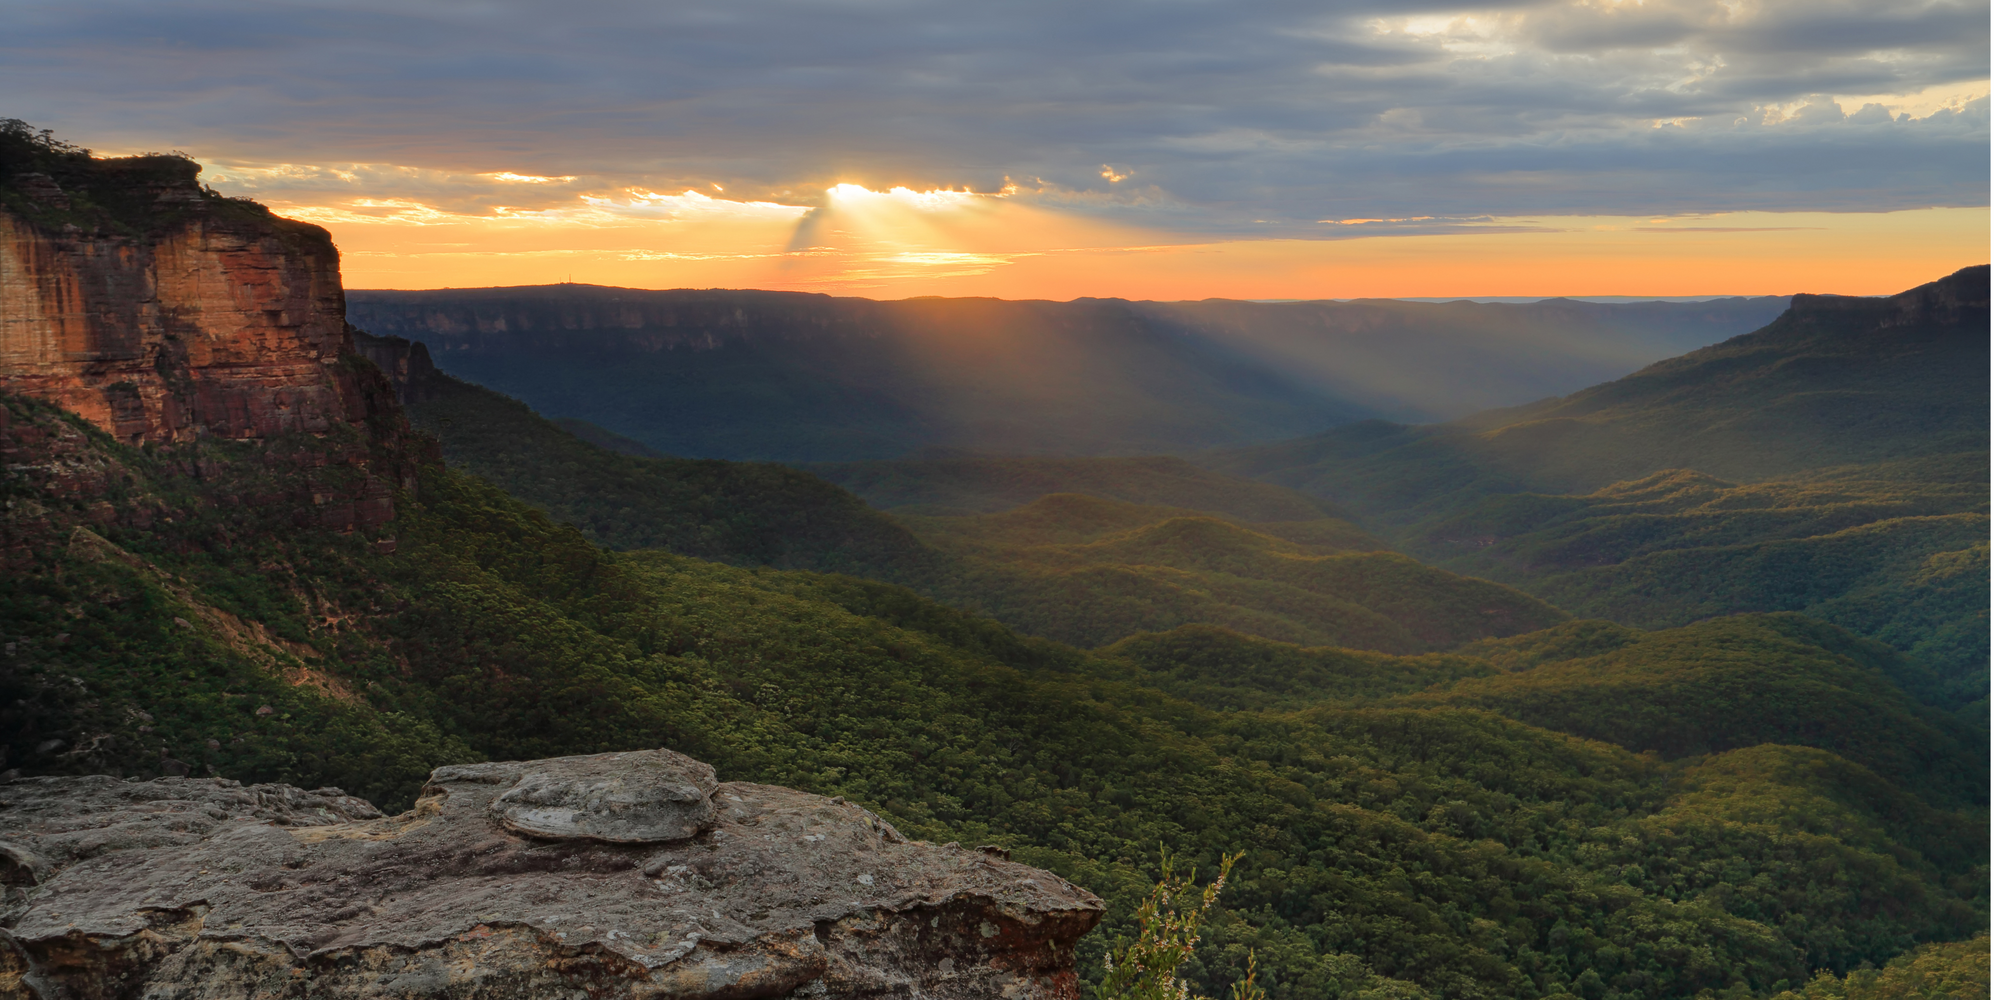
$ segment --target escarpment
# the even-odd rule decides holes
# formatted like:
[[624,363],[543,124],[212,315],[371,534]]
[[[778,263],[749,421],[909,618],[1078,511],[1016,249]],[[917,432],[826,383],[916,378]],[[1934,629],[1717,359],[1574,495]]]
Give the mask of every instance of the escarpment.
[[318,439],[328,444],[303,464],[365,469],[373,479],[347,500],[353,526],[374,526],[394,515],[388,496],[411,478],[408,465],[380,454],[403,420],[386,381],[353,355],[336,250],[325,229],[276,217],[253,203],[218,196],[198,184],[199,164],[174,155],[102,160],[74,151],[38,150],[61,176],[30,170],[20,156],[0,164],[0,390],[40,399],[72,411],[125,444],[183,445],[204,440]]
[[[325,430],[362,419],[360,391],[336,364],[349,351],[337,252],[322,228],[251,212],[205,194],[196,183],[198,164],[161,156],[146,181],[130,181],[151,193],[156,210],[145,229],[86,228],[60,220],[73,212],[0,212],[0,388],[43,398],[74,411],[126,443],[179,441],[203,434],[240,438]],[[45,191],[38,203],[56,209]]]
[[0,996],[210,998],[254,996],[704,998],[779,997],[1075,998],[1074,943],[1102,917],[1101,901],[1058,877],[988,852],[910,842],[874,813],[843,801],[771,786],[717,781],[711,767],[668,750],[438,768],[412,811],[390,818],[341,791],[177,778],[133,783],[105,777],[31,778],[0,786],[0,879],[6,886]]

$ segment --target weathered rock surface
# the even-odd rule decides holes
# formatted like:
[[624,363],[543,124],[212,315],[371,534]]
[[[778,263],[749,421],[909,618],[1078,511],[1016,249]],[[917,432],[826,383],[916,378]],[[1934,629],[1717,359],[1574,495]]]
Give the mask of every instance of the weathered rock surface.
[[712,798],[716,783],[713,767],[664,749],[648,754],[621,754],[618,767],[607,769],[599,757],[561,758],[534,762],[518,770],[509,765],[469,765],[445,769],[436,780],[482,780],[486,774],[518,775],[509,789],[493,800],[492,811],[507,829],[535,837],[595,839],[620,843],[648,843],[690,839],[713,827],[716,810]]
[[125,442],[178,440],[202,433],[231,437],[263,437],[289,431],[324,432],[336,422],[352,422],[352,387],[341,386],[335,364],[349,350],[337,253],[324,229],[244,212],[211,210],[195,179],[199,167],[191,162],[153,195],[174,208],[170,222],[144,233],[49,228],[0,210],[0,387],[44,398],[77,412]]
[[737,998],[785,996],[1069,999],[1077,995],[1073,945],[1102,915],[1100,900],[1055,876],[987,853],[911,842],[874,814],[842,801],[765,785],[715,782],[707,767],[667,750],[439,768],[412,812],[390,818],[340,791],[187,779],[35,778],[0,786],[1,997],[374,997]]
[[[185,442],[207,437],[262,440],[289,434],[324,436],[343,428],[360,441],[369,422],[395,406],[381,376],[353,363],[337,252],[325,229],[272,216],[253,205],[207,195],[196,181],[200,166],[178,158],[155,156],[96,161],[94,196],[130,203],[122,221],[82,216],[92,226],[77,226],[53,181],[40,174],[18,175],[10,183],[41,211],[0,206],[0,390],[38,398],[75,412],[126,444]],[[375,526],[394,517],[389,495],[401,477],[397,469],[370,469],[376,478],[342,526]],[[359,453],[342,465],[367,466]]]

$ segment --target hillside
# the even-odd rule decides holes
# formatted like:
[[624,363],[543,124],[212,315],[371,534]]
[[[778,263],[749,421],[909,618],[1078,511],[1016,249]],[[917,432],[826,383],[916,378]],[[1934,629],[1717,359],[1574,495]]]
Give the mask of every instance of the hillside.
[[1986,450],[1989,269],[1980,265],[1887,299],[1797,296],[1793,307],[1767,327],[1556,400],[1476,414],[1453,423],[1418,427],[1365,423],[1294,442],[1217,454],[1202,464],[1285,483],[1371,511],[1416,503],[1425,512],[1457,494],[1529,489],[1558,493],[1590,490],[1668,469],[1687,468],[1728,480],[1764,481],[1809,470],[1903,458]]
[[1984,690],[1984,662],[1989,649],[1987,463],[1982,453],[1831,469],[1785,481],[1740,485],[1677,470],[1577,497],[1518,496],[1493,498],[1410,530],[1409,545],[1445,565],[1529,588],[1563,606],[1645,627],[1663,627],[1743,610],[1795,610],[1907,649],[1948,676],[1937,697],[1958,704],[1977,703]]
[[1292,521],[1317,519],[1327,514],[1320,503],[1283,487],[1218,473],[1172,456],[1094,459],[936,454],[895,461],[808,464],[802,467],[850,491],[878,509],[918,515],[996,514],[1056,494],[1077,494],[1141,505],[1204,511],[1254,521]]
[[1988,436],[1980,420],[1989,413],[1990,268],[1979,265],[1892,297],[1877,299],[1802,294],[1769,326],[1549,403],[1467,418],[1500,462],[1538,483],[1588,488],[1668,468],[1692,468],[1728,479],[1759,481],[1806,470],[1988,449]]
[[1295,442],[1203,456],[1200,463],[1218,471],[1259,478],[1311,494],[1406,551],[1445,567],[1522,587],[1575,612],[1647,627],[1672,626],[1739,611],[1799,611],[1914,652],[1942,674],[1939,698],[1979,715],[1987,684],[1989,269],[1979,266],[1885,300],[1803,295],[1771,326],[1562,399],[1422,428],[1367,422]]
[[565,285],[516,288],[350,292],[349,319],[363,331],[424,342],[444,371],[520,399],[544,415],[583,420],[667,454],[805,463],[891,460],[938,447],[991,454],[1105,456],[1171,453],[1295,437],[1363,418],[1442,419],[1567,392],[1759,326],[1782,308],[1776,299],[1612,305],[1555,300],[1532,304],[1133,302],[1103,299],[1056,302],[921,298],[894,302],[763,291],[655,291]]
[[[1184,497],[1249,512],[1252,518],[1221,521],[1206,511],[1130,504],[1082,496],[1053,496],[1002,515],[892,519],[824,480],[783,466],[638,456],[591,445],[511,399],[425,368],[421,346],[358,334],[357,343],[394,372],[414,426],[438,436],[445,460],[485,478],[611,549],[657,549],[735,564],[846,573],[906,585],[1029,634],[1092,648],[1136,633],[1207,623],[1280,640],[1409,653],[1537,628],[1561,619],[1561,612],[1510,589],[1436,570],[1395,554],[1345,521],[1318,516],[1312,504],[1282,489],[1228,479],[1175,460],[1106,460],[1114,473],[1138,469],[1130,490]],[[995,468],[992,462],[970,461],[978,474]]]
[[[1889,960],[1920,941],[1965,939],[1983,927],[1984,835],[1943,757],[1858,741],[1827,750],[1749,747],[1682,765],[1439,701],[1421,685],[1490,683],[1503,658],[1391,657],[1281,647],[1212,633],[1208,660],[1168,655],[1179,684],[1240,684],[1229,646],[1317,662],[1330,703],[1293,690],[1295,711],[1241,711],[1152,689],[1159,640],[1134,638],[1101,658],[1012,633],[893,587],[841,577],[736,568],[658,553],[612,555],[471,476],[432,464],[398,511],[392,553],[368,536],[294,524],[287,510],[212,506],[267,475],[263,456],[301,443],[206,441],[169,450],[132,449],[39,403],[6,397],[15,458],[6,482],[11,569],[0,585],[9,643],[7,765],[28,772],[158,773],[161,768],[349,788],[394,807],[437,762],[668,745],[713,760],[726,778],[787,784],[867,804],[916,837],[997,842],[1127,906],[1157,845],[1196,856],[1251,850],[1196,972],[1213,989],[1250,945],[1277,997],[1310,997],[1336,983],[1416,997],[1529,997],[1616,981],[1664,998],[1735,987],[1756,992]],[[1843,726],[1850,690],[1893,712],[1915,713],[1848,640],[1802,632],[1775,652],[1777,670],[1837,668],[1820,683],[1834,698],[1795,706],[1797,725]],[[61,473],[98,467],[123,486],[111,493],[65,490]],[[1705,729],[1755,741],[1759,701]],[[1863,766],[1877,750],[1913,799]],[[1574,668],[1558,649],[1527,673]],[[1772,893],[1810,873],[1817,894]],[[1683,947],[1719,956],[1712,966],[1676,960]],[[1105,943],[1095,935],[1082,948],[1086,973]],[[1516,649],[1566,644],[1524,637]]]
[[1351,525],[1335,519],[1246,524],[1197,511],[1143,506],[1061,493],[1003,514],[902,520],[925,542],[954,559],[954,574],[929,586],[930,591],[1028,632],[1091,648],[1134,634],[1205,623],[1282,641],[1402,653],[1444,649],[1478,638],[1513,635],[1554,624],[1567,616],[1555,608],[1506,587],[1438,570],[1391,551]]
[[1981,265],[1884,300],[1798,295],[1792,308],[1767,327],[1556,400],[1469,416],[1454,423],[1417,427],[1364,423],[1298,441],[1216,454],[1202,464],[1287,484],[1372,512],[1415,504],[1411,518],[1463,494],[1504,491],[1584,492],[1669,469],[1685,468],[1729,480],[1756,482],[1837,466],[1987,450],[1990,268]]
[[[1797,615],[1739,615],[1656,632],[1581,631],[1490,640],[1461,650],[1513,668],[1415,696],[1410,700],[1490,709],[1532,723],[1679,760],[1769,743],[1829,749],[1904,788],[1924,790],[1941,802],[1985,794],[1985,765],[1970,754],[1978,735],[1912,699],[1905,686],[1922,679],[1921,668],[1906,667],[1890,650]],[[1532,661],[1524,663],[1513,655],[1531,650]]]
[[355,334],[359,348],[382,362],[407,357],[395,382],[414,426],[437,437],[448,461],[465,466],[562,522],[573,525],[594,543],[621,550],[655,548],[728,563],[806,569],[902,580],[922,578],[936,560],[908,531],[840,489],[812,475],[777,465],[671,458],[581,422],[547,422],[520,402],[436,371],[420,348],[400,340]]

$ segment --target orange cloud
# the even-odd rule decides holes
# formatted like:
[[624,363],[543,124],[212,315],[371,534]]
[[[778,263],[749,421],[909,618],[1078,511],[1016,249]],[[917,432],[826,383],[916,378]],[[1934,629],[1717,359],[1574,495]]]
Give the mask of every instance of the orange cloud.
[[919,295],[987,295],[1011,298],[1321,298],[1453,296],[1762,294],[1813,291],[1871,294],[1896,291],[1988,257],[1989,209],[1968,208],[1876,213],[1735,213],[1697,217],[1541,217],[1454,223],[1426,218],[1328,220],[1338,239],[1228,240],[1138,228],[1028,203],[1014,193],[870,188],[841,183],[816,206],[732,201],[694,191],[577,197],[569,206],[480,215],[443,211],[412,200],[357,200],[345,206],[277,205],[279,211],[327,225],[342,248],[348,285],[359,288],[461,287],[575,281],[636,287],[759,287],[895,298]]

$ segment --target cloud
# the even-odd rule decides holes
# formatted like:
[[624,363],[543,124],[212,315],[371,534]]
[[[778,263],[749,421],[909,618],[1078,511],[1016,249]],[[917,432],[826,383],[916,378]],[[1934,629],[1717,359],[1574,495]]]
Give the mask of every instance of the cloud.
[[[469,174],[381,164],[310,165],[290,164],[248,164],[226,161],[207,165],[204,181],[235,193],[256,197],[291,216],[326,225],[363,223],[415,225],[458,224],[477,221],[502,221],[579,226],[624,226],[635,222],[678,223],[724,220],[795,222],[811,210],[806,206],[718,197],[692,189],[670,194],[633,187],[620,188],[606,178],[534,175],[503,171]],[[396,197],[378,197],[381,191],[397,191]]]
[[1988,6],[1954,0],[1539,0],[1476,5],[1370,0],[1104,0],[1098,4],[900,0],[724,0],[557,2],[537,0],[194,0],[165,6],[148,0],[15,1],[0,48],[4,111],[106,150],[188,149],[224,190],[420,220],[426,211],[471,216],[602,213],[682,219],[759,203],[804,212],[840,182],[880,191],[980,191],[1130,223],[1221,234],[1340,235],[1320,219],[1763,210],[1872,210],[1988,203]]

